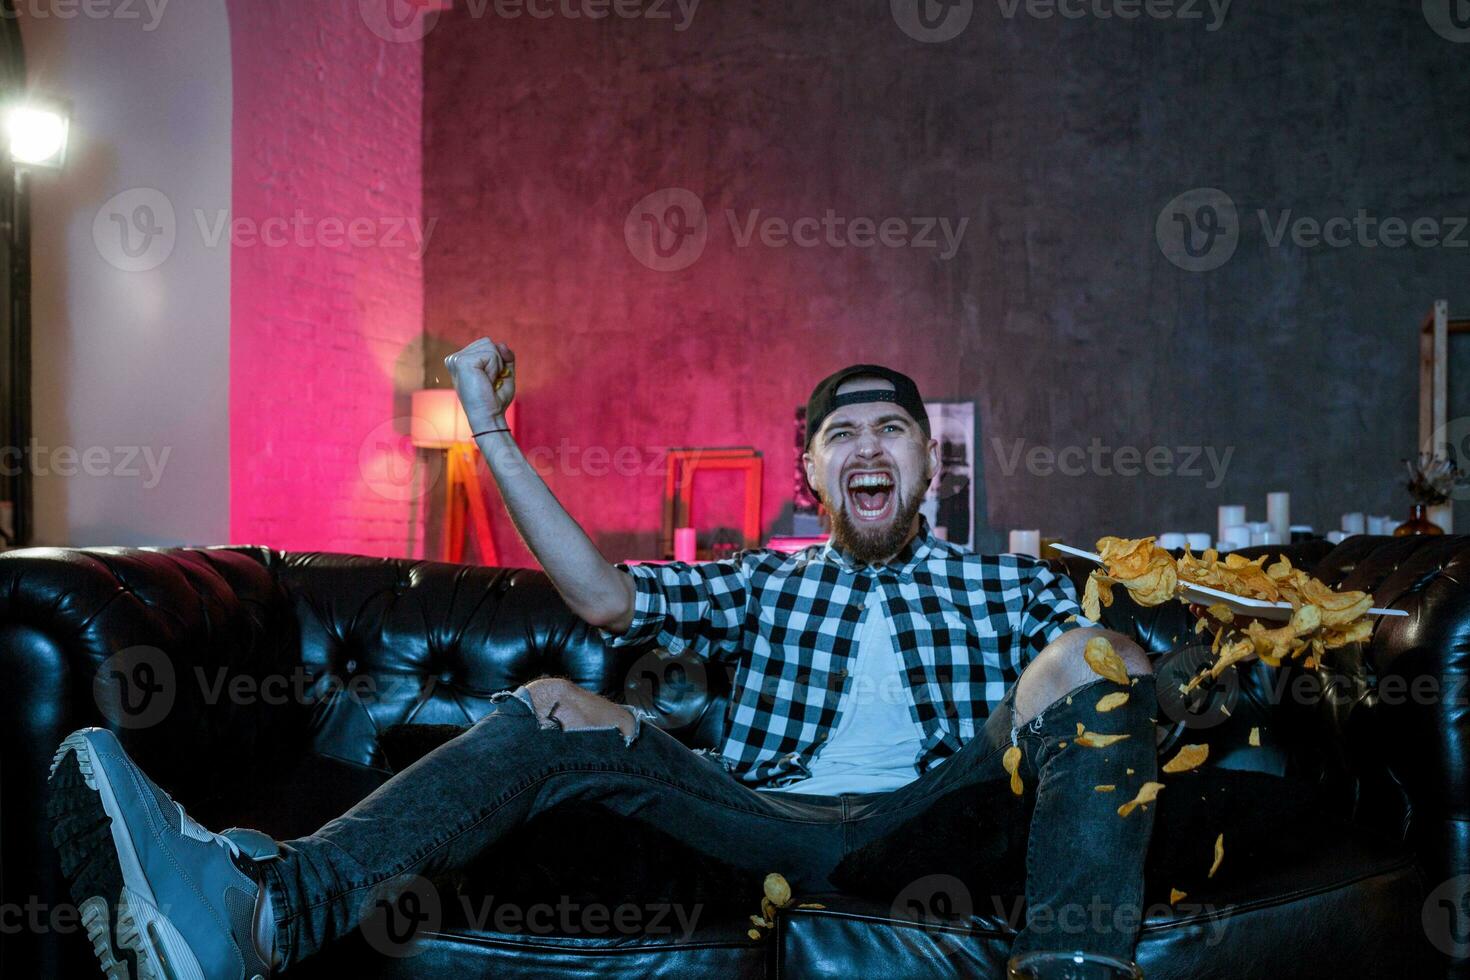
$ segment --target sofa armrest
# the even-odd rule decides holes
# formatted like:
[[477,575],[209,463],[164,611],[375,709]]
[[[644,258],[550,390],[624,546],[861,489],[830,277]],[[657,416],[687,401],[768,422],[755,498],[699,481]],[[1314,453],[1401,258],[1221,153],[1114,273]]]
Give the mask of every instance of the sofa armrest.
[[274,647],[284,605],[262,562],[244,549],[75,549],[31,548],[0,554],[0,717],[5,756],[0,769],[0,908],[38,909],[40,929],[29,924],[5,940],[5,974],[20,976],[74,976],[63,957],[89,951],[67,899],[45,817],[46,783],[53,751],[68,732],[95,724],[114,730],[167,790],[180,790],[183,802],[208,789],[208,773],[219,772],[224,757],[248,757],[260,748],[260,737],[280,735],[278,726],[248,723],[239,712],[212,709],[193,680],[196,663],[226,668],[281,655]]

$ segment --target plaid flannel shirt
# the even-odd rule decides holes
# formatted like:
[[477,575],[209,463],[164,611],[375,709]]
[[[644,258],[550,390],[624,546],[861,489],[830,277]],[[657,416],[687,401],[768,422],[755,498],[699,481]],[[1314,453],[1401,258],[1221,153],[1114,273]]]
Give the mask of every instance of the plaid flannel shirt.
[[608,646],[624,646],[652,641],[671,652],[734,665],[735,675],[721,755],[725,767],[745,782],[768,787],[787,786],[811,775],[807,765],[836,727],[842,695],[847,690],[861,616],[870,590],[878,589],[896,650],[901,654],[910,715],[924,733],[916,770],[921,773],[944,761],[973,737],[1031,659],[1053,639],[1072,628],[1095,625],[1082,615],[1073,585],[1038,559],[1014,554],[982,556],[935,537],[921,514],[919,531],[890,564],[860,564],[828,543],[787,554],[766,549],[748,550],[722,561],[637,565],[617,564],[636,584],[635,611],[630,627],[622,636],[599,630]]

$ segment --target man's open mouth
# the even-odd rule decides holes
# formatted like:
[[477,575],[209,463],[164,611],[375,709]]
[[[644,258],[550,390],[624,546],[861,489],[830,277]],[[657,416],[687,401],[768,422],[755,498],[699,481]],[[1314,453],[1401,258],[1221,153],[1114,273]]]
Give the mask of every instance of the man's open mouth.
[[890,517],[895,509],[895,481],[888,471],[859,471],[849,475],[846,490],[852,504],[852,512],[856,519],[864,521],[880,521]]

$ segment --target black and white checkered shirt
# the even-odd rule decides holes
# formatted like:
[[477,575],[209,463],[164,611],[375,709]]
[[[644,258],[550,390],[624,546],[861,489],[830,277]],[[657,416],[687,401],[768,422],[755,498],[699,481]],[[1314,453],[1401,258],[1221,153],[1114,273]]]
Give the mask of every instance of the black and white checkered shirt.
[[768,787],[788,786],[809,776],[808,762],[837,726],[839,701],[848,686],[862,612],[870,590],[878,589],[895,647],[902,657],[910,715],[924,733],[917,771],[923,773],[956,752],[981,729],[987,716],[1033,657],[1062,632],[1093,623],[1082,616],[1073,585],[1038,559],[1012,554],[982,556],[935,537],[922,514],[919,531],[889,565],[861,565],[828,543],[787,554],[764,549],[744,551],[723,561],[616,566],[632,575],[636,588],[635,612],[629,630],[620,636],[599,630],[610,647],[654,641],[666,650],[735,665],[728,729],[721,753],[728,768],[745,782]]

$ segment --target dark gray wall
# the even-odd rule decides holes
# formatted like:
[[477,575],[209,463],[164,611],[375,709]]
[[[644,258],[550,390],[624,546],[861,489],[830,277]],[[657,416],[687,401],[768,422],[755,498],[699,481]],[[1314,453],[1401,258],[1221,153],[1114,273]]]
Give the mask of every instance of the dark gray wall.
[[[1197,18],[1037,17],[994,0],[974,3],[968,26],[950,41],[924,44],[899,28],[903,2],[702,4],[686,31],[646,20],[507,20],[457,11],[426,39],[425,213],[442,219],[425,262],[429,330],[453,339],[493,325],[526,352],[526,434],[542,444],[597,426],[608,444],[754,444],[767,450],[767,514],[773,524],[789,491],[789,414],[819,376],[851,360],[882,359],[913,373],[928,393],[978,402],[990,527],[1037,527],[1072,538],[1214,528],[1217,504],[1244,501],[1261,520],[1267,490],[1291,490],[1296,519],[1329,529],[1345,509],[1402,514],[1409,501],[1396,482],[1416,439],[1416,324],[1436,297],[1470,316],[1467,282],[1470,46],[1440,37],[1416,3],[1233,3],[1220,22],[1206,4],[1189,5]],[[736,248],[722,212],[969,219],[959,252],[946,262],[929,249]],[[671,185],[695,190],[710,217],[709,245],[687,270],[659,273],[633,260],[621,234],[628,209],[645,194]],[[590,479],[558,474],[550,482],[578,517],[624,554],[647,546],[658,521],[658,477]],[[1170,200],[1194,188],[1220,188],[1238,211],[1238,247],[1218,268],[1187,272],[1166,257],[1155,231]],[[1199,446],[1227,464],[1217,486],[1207,457],[1198,476],[1103,473],[1087,458],[1080,477],[1005,468],[1018,439],[1022,448],[1170,447],[1174,470]],[[1272,246],[1260,220],[1353,218],[1362,209],[1375,218],[1432,219],[1453,246]],[[1470,411],[1470,371],[1462,371],[1453,406]]]

